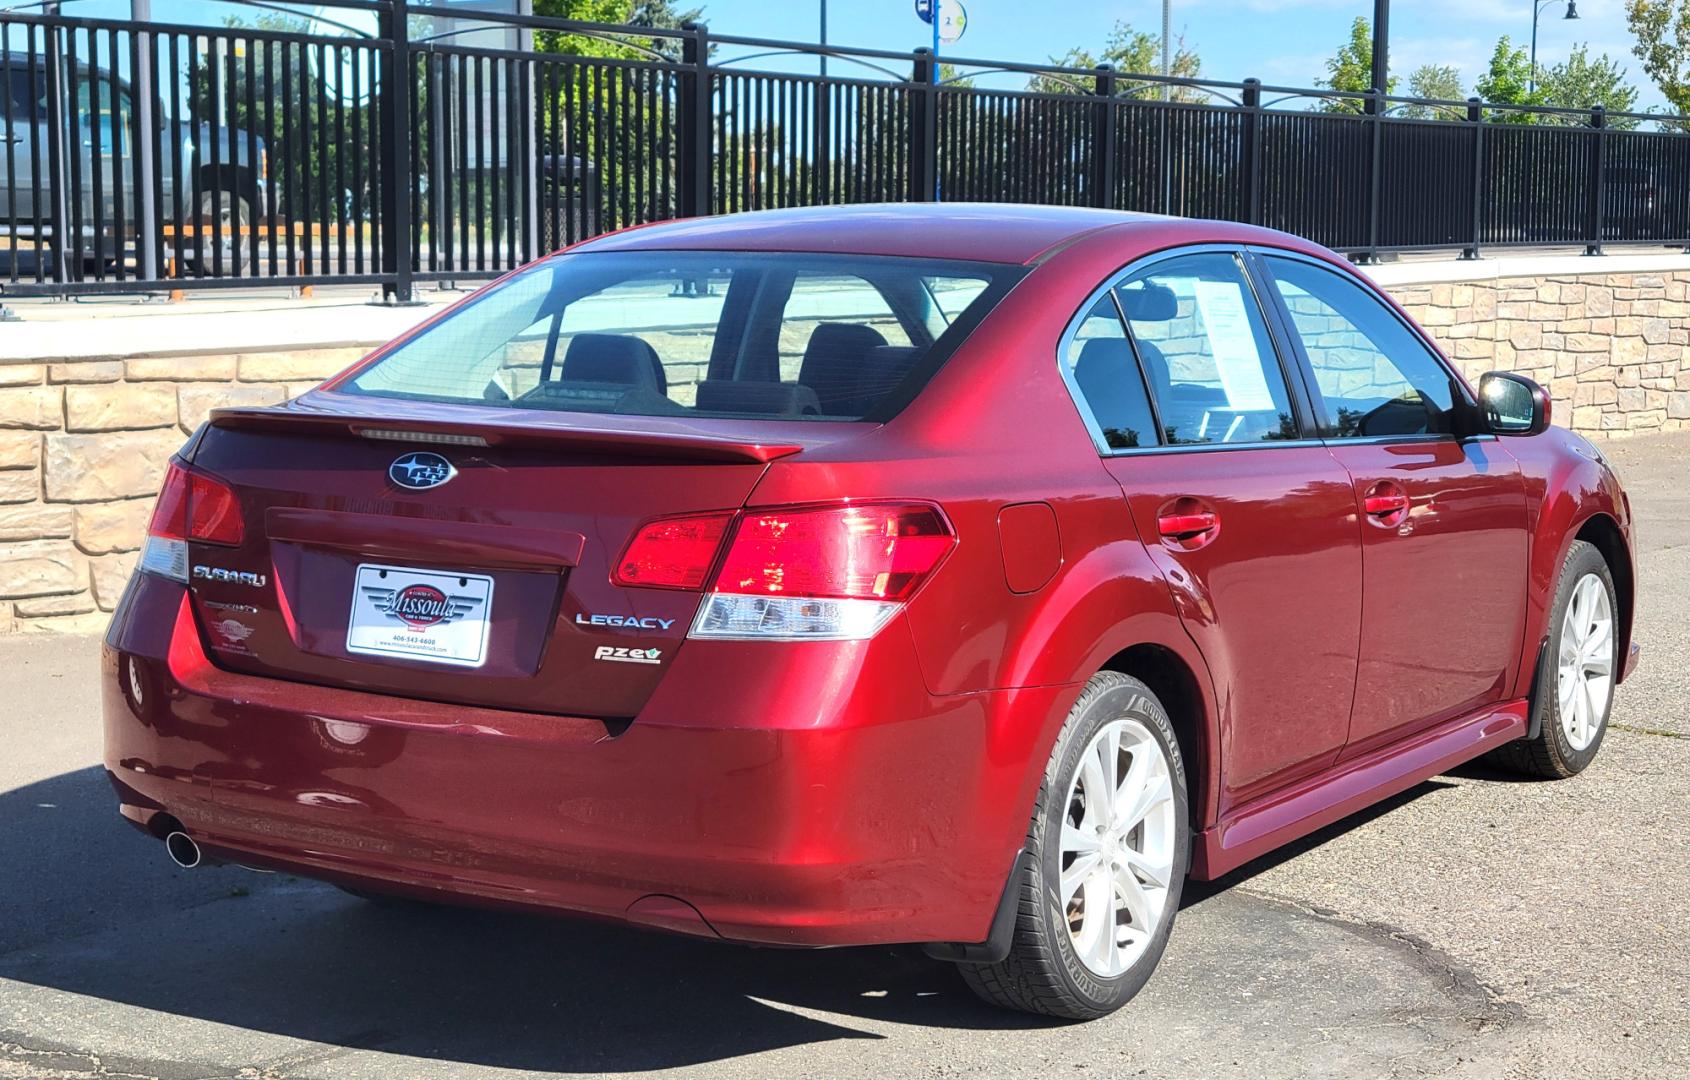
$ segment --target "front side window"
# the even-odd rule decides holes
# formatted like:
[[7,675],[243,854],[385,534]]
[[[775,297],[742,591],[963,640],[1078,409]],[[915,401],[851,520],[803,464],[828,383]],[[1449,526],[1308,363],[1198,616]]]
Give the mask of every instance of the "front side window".
[[1115,290],[1159,410],[1165,442],[1172,445],[1243,444],[1298,438],[1299,432],[1288,389],[1264,319],[1238,260],[1231,253],[1207,252],[1169,258],[1130,276]]
[[1300,260],[1269,256],[1265,258],[1307,357],[1325,408],[1328,437],[1353,438],[1452,433],[1454,392],[1450,373],[1401,320],[1365,288],[1335,272]]
[[[1010,266],[854,256],[652,251],[575,254],[547,261],[496,286],[335,388],[348,393],[507,407],[646,415],[843,419],[877,419],[911,396],[1024,271]],[[950,317],[936,317],[937,295],[957,304]]]

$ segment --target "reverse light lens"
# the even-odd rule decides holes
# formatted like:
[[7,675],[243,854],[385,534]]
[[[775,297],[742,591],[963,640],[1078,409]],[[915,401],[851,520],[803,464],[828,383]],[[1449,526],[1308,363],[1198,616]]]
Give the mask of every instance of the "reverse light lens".
[[148,529],[148,535],[138,561],[139,569],[182,582],[187,580],[187,542],[192,541],[238,547],[244,537],[244,523],[234,491],[219,480],[193,472],[172,461],[169,466]]
[[618,562],[612,576],[616,585],[688,590],[698,590],[704,583],[732,515],[721,513],[664,519],[648,523],[639,530]]
[[707,596],[689,636],[700,638],[803,640],[858,640],[874,636],[903,606],[901,602],[857,599],[821,599],[713,594]]

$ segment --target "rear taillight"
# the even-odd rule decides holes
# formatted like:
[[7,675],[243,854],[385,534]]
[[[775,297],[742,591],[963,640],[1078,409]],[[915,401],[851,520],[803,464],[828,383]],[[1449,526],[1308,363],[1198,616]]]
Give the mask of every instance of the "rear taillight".
[[691,637],[724,638],[836,640],[869,638],[890,620],[956,544],[954,533],[936,507],[922,504],[871,504],[855,506],[752,511],[741,516],[711,589],[691,629]]
[[721,540],[733,515],[727,512],[664,519],[648,523],[639,530],[618,562],[612,576],[616,585],[688,590],[696,590],[703,585],[716,556]]
[[172,462],[169,466],[148,529],[148,534],[138,563],[139,569],[187,583],[187,542],[238,546],[244,538],[244,524],[234,491],[222,482]]

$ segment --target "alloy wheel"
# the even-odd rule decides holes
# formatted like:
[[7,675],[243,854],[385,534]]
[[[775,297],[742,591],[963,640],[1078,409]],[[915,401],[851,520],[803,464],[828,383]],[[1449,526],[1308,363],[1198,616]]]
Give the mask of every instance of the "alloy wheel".
[[1588,572],[1575,584],[1562,624],[1558,658],[1558,710],[1563,733],[1572,749],[1581,752],[1590,746],[1602,728],[1612,690],[1616,645],[1612,608],[1605,585],[1598,575]]
[[1167,755],[1147,727],[1132,718],[1119,718],[1102,727],[1086,747],[1069,789],[1061,832],[1059,897],[1076,957],[1096,977],[1113,978],[1124,974],[1143,954],[1164,917],[1175,856],[1175,802]]

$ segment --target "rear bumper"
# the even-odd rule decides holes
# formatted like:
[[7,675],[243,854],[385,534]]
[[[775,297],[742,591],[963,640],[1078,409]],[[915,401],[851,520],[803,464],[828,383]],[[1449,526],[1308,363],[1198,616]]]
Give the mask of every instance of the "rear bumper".
[[1031,752],[1073,691],[1059,687],[942,697],[927,694],[901,620],[868,644],[688,642],[639,717],[620,731],[594,720],[448,706],[229,673],[208,662],[182,586],[139,574],[114,619],[103,658],[106,761],[126,817],[146,828],[168,814],[214,855],[341,882],[497,904],[557,909],[749,942],[794,945],[983,940],[1025,828],[1037,775]]

